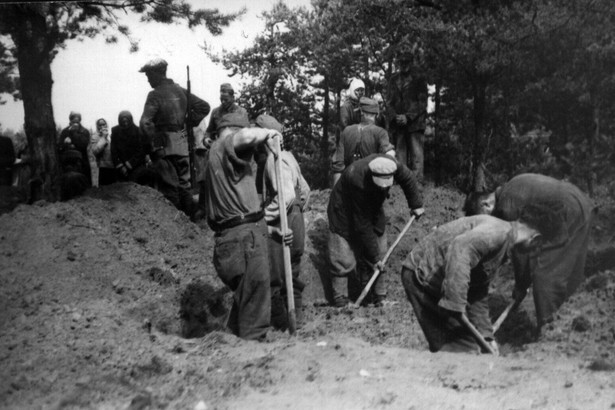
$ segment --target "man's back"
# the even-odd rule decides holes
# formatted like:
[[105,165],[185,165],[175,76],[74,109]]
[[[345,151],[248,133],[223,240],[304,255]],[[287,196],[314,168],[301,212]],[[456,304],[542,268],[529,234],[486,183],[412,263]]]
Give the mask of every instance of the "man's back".
[[372,154],[380,153],[383,154],[395,149],[389,140],[388,133],[384,129],[373,124],[366,124],[362,123],[348,126],[342,133],[332,163],[332,173],[341,173],[345,168],[358,159],[364,158]]

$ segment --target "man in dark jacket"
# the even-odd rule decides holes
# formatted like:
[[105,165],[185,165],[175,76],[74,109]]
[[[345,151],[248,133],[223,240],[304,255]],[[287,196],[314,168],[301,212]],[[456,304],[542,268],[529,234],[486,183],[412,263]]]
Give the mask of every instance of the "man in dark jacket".
[[425,81],[419,78],[415,78],[411,73],[411,58],[405,57],[400,60],[400,70],[394,74],[388,83],[387,100],[387,112],[389,119],[389,130],[392,142],[395,146],[398,160],[415,171],[419,180],[423,179],[424,163],[424,136],[427,113],[427,85]]
[[379,112],[379,106],[377,101],[364,97],[360,98],[361,118],[361,123],[347,126],[342,133],[338,142],[332,161],[331,169],[333,174],[333,186],[339,179],[342,171],[354,161],[376,153],[388,154],[394,156],[394,147],[389,141],[387,130],[375,125],[375,119]]
[[525,295],[529,286],[533,284],[533,293],[536,310],[538,331],[546,323],[552,320],[554,314],[561,305],[576,289],[583,280],[593,206],[591,200],[578,188],[572,184],[539,174],[522,174],[513,178],[493,193],[474,193],[468,196],[464,208],[466,215],[489,214],[508,221],[516,220],[524,207],[530,204],[543,204],[550,207],[557,216],[557,222],[561,228],[556,236],[542,245],[536,253],[532,254],[514,252],[512,258],[516,278],[515,299]]
[[[184,211],[188,216],[192,216],[194,209],[193,199],[189,191],[191,183],[190,178],[190,165],[187,132],[187,127],[196,127],[203,120],[210,110],[209,104],[192,94],[188,95],[187,91],[166,77],[167,61],[158,58],[149,62],[139,70],[145,73],[153,90],[148,94],[140,121],[140,129],[151,145],[151,155],[153,163],[153,167],[159,175],[159,189],[167,199],[173,203],[178,209]],[[192,111],[186,115],[188,106]]]
[[11,185],[12,181],[12,168],[15,162],[16,158],[14,146],[13,142],[11,138],[7,136],[0,135],[0,185]]
[[79,172],[84,175],[88,187],[92,186],[91,166],[90,166],[88,149],[89,147],[91,137],[89,131],[81,125],[81,114],[77,112],[71,112],[69,116],[70,125],[61,131],[59,145],[60,154],[67,147],[71,146],[80,153],[82,158],[81,163],[80,171],[74,170],[74,172]]
[[466,314],[468,319],[491,346],[496,349],[487,300],[490,282],[512,250],[526,252],[537,244],[541,232],[548,234],[548,221],[537,211],[529,209],[520,221],[509,222],[487,215],[481,215],[461,218],[438,227],[422,239],[412,250],[404,262],[401,275],[403,285],[432,352],[442,351],[457,352],[480,352],[481,348],[470,331],[462,324],[461,315]]
[[118,125],[113,127],[111,131],[111,155],[114,166],[117,171],[117,176],[120,181],[136,181],[136,177],[141,169],[145,166],[147,145],[142,136],[139,129],[134,122],[132,115],[129,111],[125,110],[119,113],[118,118]]
[[[387,245],[383,204],[388,195],[389,190],[395,180],[403,190],[412,213],[418,218],[423,214],[422,199],[417,182],[412,172],[402,164],[398,164],[394,158],[385,154],[374,154],[354,162],[344,170],[340,179],[335,185],[331,193],[327,211],[330,231],[328,245],[331,268],[329,276],[333,290],[332,304],[341,307],[348,304],[348,295],[353,299],[359,296],[362,289],[370,279],[375,267],[383,268],[381,261],[387,249]],[[386,289],[381,274],[372,289],[374,304],[378,305],[383,303],[386,297]]]

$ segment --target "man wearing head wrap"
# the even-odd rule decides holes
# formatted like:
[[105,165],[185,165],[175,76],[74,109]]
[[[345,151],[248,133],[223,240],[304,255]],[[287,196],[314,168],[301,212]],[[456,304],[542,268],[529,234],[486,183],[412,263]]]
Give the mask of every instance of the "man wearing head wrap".
[[419,180],[423,180],[424,162],[424,153],[423,148],[427,114],[427,83],[422,79],[411,75],[412,60],[408,56],[400,58],[400,70],[394,74],[388,82],[387,99],[387,114],[391,139],[396,148],[396,154],[399,161],[415,171]]
[[80,172],[85,176],[86,186],[90,187],[92,184],[91,168],[89,160],[89,149],[91,138],[90,133],[86,128],[81,125],[81,114],[73,111],[69,116],[70,125],[62,130],[60,135],[59,148],[60,154],[66,149],[73,149],[78,151],[82,157],[80,170],[74,170],[74,172]]
[[361,114],[359,100],[365,95],[365,86],[363,80],[354,77],[350,82],[346,95],[346,100],[340,108],[340,120],[339,133],[343,132],[346,127],[353,124],[357,124],[361,122]]
[[487,215],[464,217],[440,226],[433,230],[413,247],[403,264],[401,275],[405,291],[429,345],[430,351],[490,353],[479,345],[469,329],[461,321],[463,313],[494,351],[498,352],[489,313],[488,296],[490,283],[511,252],[517,249],[527,252],[538,245],[540,235],[550,235],[548,219],[540,209],[527,209],[519,219],[509,222]]
[[[191,218],[194,212],[194,206],[192,196],[189,191],[190,187],[190,166],[187,127],[196,127],[210,111],[210,107],[208,103],[192,94],[188,95],[188,91],[166,77],[167,64],[165,60],[158,58],[149,62],[140,69],[147,77],[149,83],[153,90],[149,92],[140,121],[140,128],[144,136],[151,143],[151,156],[153,163],[153,169],[159,174],[158,188],[166,198]],[[190,112],[186,113],[189,105]]]
[[337,182],[343,170],[354,161],[375,153],[388,153],[394,157],[395,154],[393,145],[389,141],[389,137],[387,131],[382,128],[375,125],[375,119],[379,111],[379,107],[376,101],[363,96],[360,100],[361,118],[361,123],[347,126],[342,133],[338,142],[332,161],[331,168],[333,175],[333,185]]
[[238,336],[245,339],[259,340],[265,337],[270,325],[271,307],[271,296],[267,238],[268,232],[260,200],[256,190],[254,154],[257,146],[270,143],[268,140],[280,134],[274,130],[259,128],[249,128],[248,116],[238,113],[231,113],[223,116],[218,124],[218,136],[212,144],[208,154],[208,161],[205,173],[205,198],[207,221],[211,229],[215,232],[214,265],[219,277],[234,293],[233,306],[229,315],[229,328]]
[[552,320],[555,313],[562,304],[576,289],[585,278],[585,266],[593,206],[592,201],[577,187],[570,183],[552,178],[544,175],[528,173],[517,175],[494,192],[473,193],[467,197],[464,207],[465,215],[489,214],[508,221],[516,220],[525,206],[536,204],[549,204],[558,217],[560,228],[558,235],[543,244],[535,253],[513,252],[512,260],[516,278],[515,298],[523,298],[531,284],[533,288],[533,295],[537,319],[537,335],[542,326]]
[[[305,236],[305,229],[303,211],[306,206],[310,193],[310,188],[302,175],[299,165],[292,152],[285,150],[283,143],[280,155],[282,189],[285,202],[284,208],[287,215],[288,226],[293,239],[289,242],[293,283],[293,291],[297,316],[297,322],[300,323],[302,318],[302,291],[305,286],[299,279],[301,259],[304,252]],[[269,232],[269,254],[271,278],[272,304],[272,325],[283,330],[288,327],[287,296],[286,292],[282,242],[283,238],[280,226],[280,207],[278,193],[280,189],[277,183],[274,153],[268,152],[263,172],[264,190],[265,218]],[[281,134],[283,130],[282,126],[274,117],[264,114],[257,117],[255,123],[257,127],[275,130]]]
[[137,182],[137,178],[144,167],[146,162],[146,155],[145,153],[148,148],[147,142],[134,122],[132,114],[126,110],[122,110],[118,116],[118,125],[113,127],[111,131],[111,155],[118,179],[121,181],[130,181]]
[[[330,263],[330,272],[327,280],[331,280],[332,296],[329,301],[333,306],[344,307],[348,302],[348,297],[356,299],[371,277],[375,267],[384,268],[381,261],[387,251],[387,241],[385,229],[386,224],[383,204],[394,181],[399,184],[405,195],[412,214],[418,219],[424,212],[422,205],[422,196],[413,173],[404,164],[398,164],[394,158],[385,154],[373,154],[353,163],[345,169],[339,180],[332,189],[327,210],[330,230],[328,244]],[[386,297],[386,289],[383,279],[384,275],[380,275],[363,303],[367,304],[371,297],[375,305],[382,305]],[[328,285],[324,283],[326,294]]]
[[109,128],[107,122],[104,118],[99,118],[96,122],[96,130],[92,135],[91,145],[92,147],[92,152],[96,160],[98,171],[96,174],[93,169],[93,183],[97,186],[109,185],[117,181],[117,174],[112,159],[111,153]]

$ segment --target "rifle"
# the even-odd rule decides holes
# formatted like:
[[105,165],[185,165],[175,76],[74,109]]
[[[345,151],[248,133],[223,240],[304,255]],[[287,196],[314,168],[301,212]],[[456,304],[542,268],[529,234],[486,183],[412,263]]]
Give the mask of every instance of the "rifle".
[[191,122],[190,114],[191,114],[190,98],[191,94],[191,88],[189,66],[187,66],[187,105],[185,117],[185,121],[187,133],[188,142],[189,158],[189,166],[191,186],[194,189],[196,185],[196,174],[195,151],[195,144],[194,131]]

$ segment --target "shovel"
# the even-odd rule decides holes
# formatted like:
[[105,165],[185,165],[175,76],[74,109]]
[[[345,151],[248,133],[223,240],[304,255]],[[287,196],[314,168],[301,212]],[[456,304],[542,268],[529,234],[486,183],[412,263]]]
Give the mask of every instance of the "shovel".
[[[289,334],[294,335],[296,331],[296,316],[294,298],[292,272],[289,246],[282,239],[284,268],[287,298],[288,310]],[[275,150],[274,156],[275,162],[276,177],[278,201],[278,206],[280,218],[280,227],[284,238],[288,231],[288,223],[285,204],[282,179],[281,154],[281,149],[279,137],[274,138]]]
[[[384,266],[395,248],[408,230],[415,219],[415,216],[413,215],[398,236],[395,241],[388,250],[381,262]],[[358,308],[363,300],[366,296],[380,273],[380,269],[376,268],[372,276],[360,295],[356,301],[354,305],[355,308]]]
[[478,331],[472,323],[470,322],[465,313],[463,313],[460,319],[462,323],[472,334],[475,339],[481,347],[489,352],[489,353],[497,356],[498,354],[493,348]]

